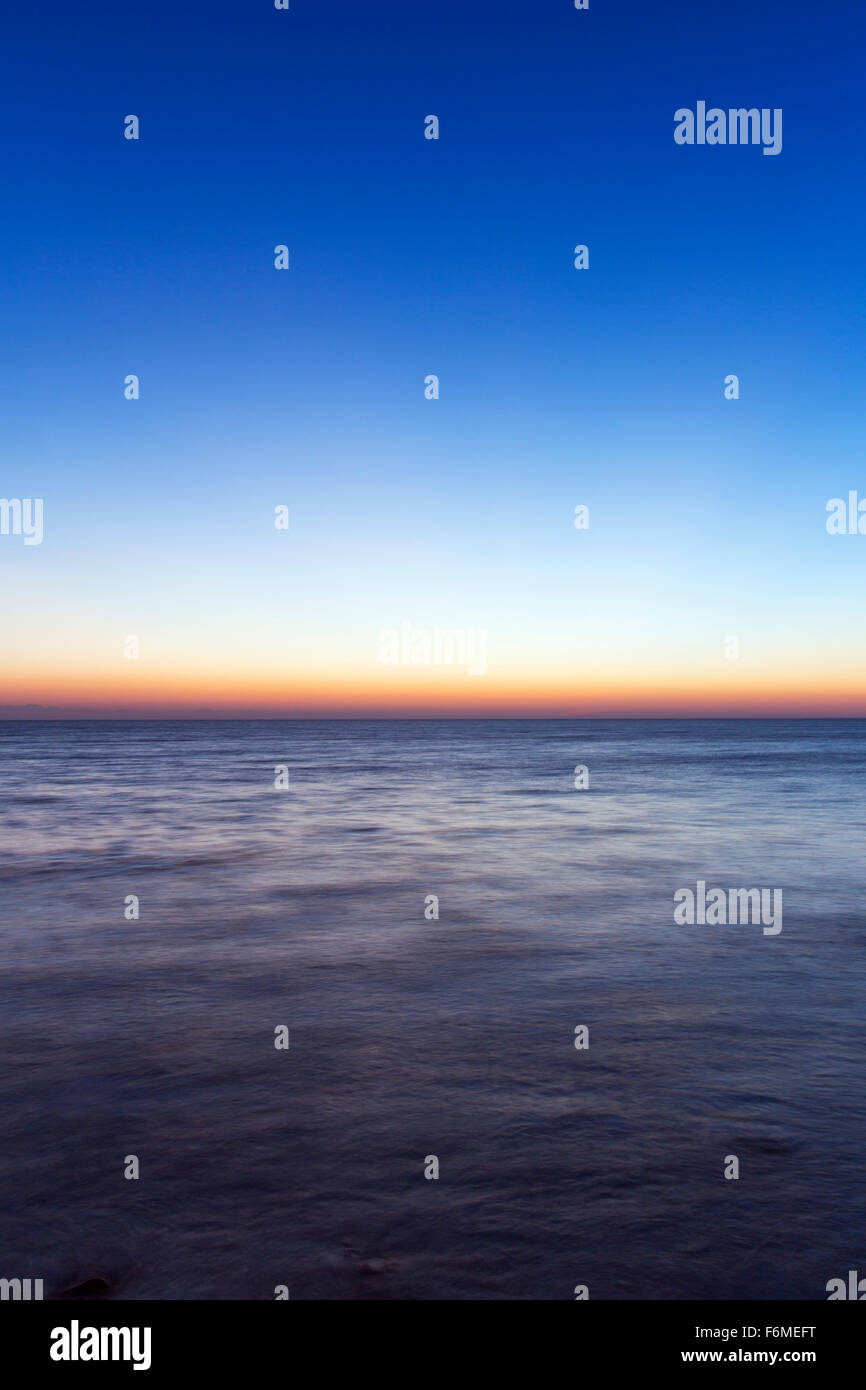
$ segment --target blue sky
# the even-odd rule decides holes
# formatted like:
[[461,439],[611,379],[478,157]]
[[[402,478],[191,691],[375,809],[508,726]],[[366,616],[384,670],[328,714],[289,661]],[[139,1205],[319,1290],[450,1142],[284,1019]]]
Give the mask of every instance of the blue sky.
[[[42,5],[9,18],[0,98],[8,211],[1,222],[4,412],[2,496],[45,497],[46,539],[38,549],[0,542],[15,700],[96,680],[111,696],[117,632],[145,630],[164,688],[172,668],[209,698],[239,654],[251,676],[285,642],[285,700],[324,663],[352,699],[381,625],[400,620],[489,627],[505,684],[526,665],[580,695],[579,648],[600,674],[644,688],[643,643],[702,666],[728,630],[744,633],[746,687],[790,682],[803,665],[823,664],[829,685],[863,692],[863,659],[849,645],[863,630],[861,540],[825,535],[825,501],[865,482],[862,204],[859,111],[864,23],[859,5],[652,6],[591,0],[587,13],[567,4],[361,5],[293,2],[288,13],[258,4]],[[784,149],[677,147],[672,113],[697,103],[784,109]],[[281,501],[292,509],[290,536],[275,538],[269,518]],[[591,505],[591,530],[577,537],[570,519],[576,502]],[[273,270],[275,244],[289,244],[291,270]],[[141,400],[124,401],[123,378],[140,375]],[[141,117],[140,141],[122,139],[128,112]],[[573,269],[574,244],[590,246],[590,270]],[[439,114],[440,140],[423,140],[426,114]],[[724,376],[739,375],[741,399],[724,400]],[[440,376],[440,400],[424,401],[426,374]]]

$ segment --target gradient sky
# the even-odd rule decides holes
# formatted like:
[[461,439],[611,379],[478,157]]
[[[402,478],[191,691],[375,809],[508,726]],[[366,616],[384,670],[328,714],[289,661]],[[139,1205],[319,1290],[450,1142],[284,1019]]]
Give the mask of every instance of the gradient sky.
[[[286,13],[266,1],[75,5],[50,0],[5,18],[1,105],[3,161],[0,496],[45,498],[44,544],[0,535],[3,622],[0,704],[118,712],[409,713],[866,713],[863,599],[866,537],[827,535],[826,501],[866,487],[862,111],[863,12],[860,3],[694,5],[597,0],[578,13],[570,0],[422,5],[294,0]],[[676,146],[673,111],[697,104],[783,108],[784,151]],[[380,632],[407,620],[417,627],[487,631],[488,671],[381,664]],[[141,117],[141,140],[122,138],[127,113]],[[123,399],[126,374],[140,375],[141,400]],[[274,270],[273,247],[290,246],[291,270]],[[426,114],[440,116],[439,142],[422,138]],[[590,246],[590,270],[573,269],[575,244]],[[577,503],[590,505],[590,530],[573,529]],[[441,377],[440,400],[423,398],[427,373]],[[126,635],[140,638],[141,660],[123,660]],[[724,400],[726,374],[739,375],[741,399]],[[292,512],[288,533],[273,528],[278,503]],[[724,657],[727,636],[739,637],[739,660]]]

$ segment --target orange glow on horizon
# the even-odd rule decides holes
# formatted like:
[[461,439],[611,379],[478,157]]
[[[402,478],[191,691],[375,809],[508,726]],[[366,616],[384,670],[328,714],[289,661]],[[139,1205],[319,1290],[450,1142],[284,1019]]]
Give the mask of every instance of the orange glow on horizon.
[[252,675],[245,673],[151,671],[132,663],[119,675],[57,674],[57,679],[6,678],[0,686],[0,717],[16,717],[24,706],[43,706],[46,713],[69,711],[148,717],[196,715],[265,717],[866,717],[866,673],[847,670],[830,679],[827,672],[790,671],[785,674],[747,671],[734,662],[683,674],[604,672],[582,675],[536,671],[472,676],[459,668],[393,667],[342,673]]

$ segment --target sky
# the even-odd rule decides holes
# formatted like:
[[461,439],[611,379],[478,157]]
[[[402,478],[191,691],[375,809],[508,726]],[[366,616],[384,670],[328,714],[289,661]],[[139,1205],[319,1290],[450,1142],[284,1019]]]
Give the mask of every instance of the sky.
[[[5,203],[0,225],[0,498],[44,500],[42,544],[0,533],[0,714],[525,715],[864,715],[866,535],[828,535],[827,501],[857,491],[865,498],[861,85],[865,21],[860,3],[690,5],[616,0],[421,4],[294,0],[286,12],[266,0],[74,6],[51,0],[5,18],[0,97]],[[782,109],[784,147],[677,145],[674,112],[698,105]],[[123,138],[127,115],[139,116],[139,140]],[[574,268],[574,246],[588,246],[589,268]],[[140,399],[124,398],[128,375],[139,376]],[[439,140],[424,138],[429,114],[439,116]],[[289,269],[274,268],[278,245],[289,247]],[[739,399],[725,399],[728,375],[739,377]],[[576,506],[589,508],[587,529],[574,527]]]

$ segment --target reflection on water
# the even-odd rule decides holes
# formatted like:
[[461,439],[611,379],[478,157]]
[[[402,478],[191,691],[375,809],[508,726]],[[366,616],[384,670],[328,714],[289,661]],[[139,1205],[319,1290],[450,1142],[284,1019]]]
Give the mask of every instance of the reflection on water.
[[[234,723],[0,723],[0,890],[2,1275],[44,1277],[47,1293],[100,1277],[122,1298],[270,1298],[281,1283],[297,1298],[566,1298],[583,1282],[593,1298],[824,1298],[827,1279],[865,1263],[863,996],[866,938],[861,900],[866,723],[859,721],[241,721]],[[783,888],[784,931],[773,939],[756,927],[676,927],[672,894],[700,878],[726,886]],[[722,1179],[725,1155],[740,1156],[740,1181]],[[289,765],[290,790],[273,791],[276,765]],[[574,1050],[575,1025],[590,1027],[590,1050]],[[574,765],[589,767],[590,790],[574,790]],[[274,1050],[274,1027],[290,1027],[290,1050]],[[122,1178],[128,1154],[142,1164],[138,1183]],[[440,1158],[439,1182],[422,1177],[428,1154]],[[124,901],[139,897],[140,920],[124,920]],[[440,898],[439,920],[424,918],[429,894]]]

